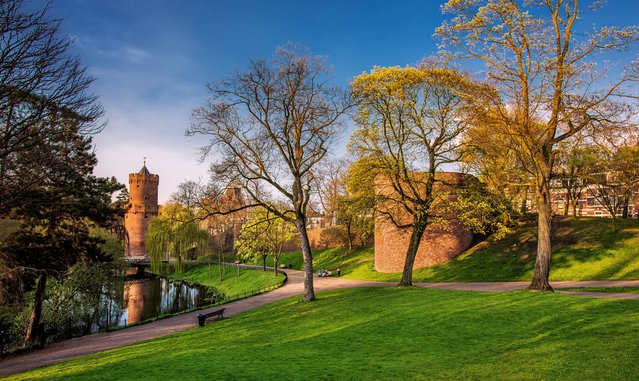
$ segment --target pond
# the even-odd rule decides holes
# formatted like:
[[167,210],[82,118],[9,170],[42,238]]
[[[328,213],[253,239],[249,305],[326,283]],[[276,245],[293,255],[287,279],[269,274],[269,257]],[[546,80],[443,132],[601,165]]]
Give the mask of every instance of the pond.
[[116,310],[120,310],[116,319],[109,319],[109,326],[122,326],[140,322],[164,314],[177,312],[197,307],[203,305],[207,302],[207,289],[203,286],[179,281],[175,281],[156,275],[146,273],[144,277],[128,277],[124,284],[124,292],[121,299],[114,302],[120,304]]

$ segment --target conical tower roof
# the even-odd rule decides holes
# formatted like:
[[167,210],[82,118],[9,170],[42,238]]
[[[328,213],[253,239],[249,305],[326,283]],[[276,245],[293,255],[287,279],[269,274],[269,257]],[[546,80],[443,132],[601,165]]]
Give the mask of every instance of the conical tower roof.
[[143,166],[138,173],[138,174],[143,175],[149,175],[151,174],[149,170],[147,169],[146,165],[143,165]]
[[150,172],[147,168],[146,165],[146,157],[144,157],[143,167],[142,167],[138,173],[138,174],[147,176],[152,174]]

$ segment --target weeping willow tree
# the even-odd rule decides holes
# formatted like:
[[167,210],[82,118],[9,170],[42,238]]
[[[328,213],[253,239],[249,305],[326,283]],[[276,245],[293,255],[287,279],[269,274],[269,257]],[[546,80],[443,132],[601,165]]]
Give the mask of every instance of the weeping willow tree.
[[164,259],[170,260],[176,272],[182,272],[184,261],[190,257],[196,257],[206,252],[210,238],[209,233],[205,230],[201,229],[190,210],[178,204],[168,204],[160,210],[159,215],[150,222],[146,237],[146,248],[150,254],[152,271],[158,272]]

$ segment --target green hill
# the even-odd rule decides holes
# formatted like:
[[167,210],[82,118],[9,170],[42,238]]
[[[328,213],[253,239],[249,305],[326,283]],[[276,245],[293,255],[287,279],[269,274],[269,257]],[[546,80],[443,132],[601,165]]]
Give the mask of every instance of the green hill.
[[280,274],[276,277],[272,271],[265,271],[242,268],[238,269],[231,266],[224,266],[223,270],[223,278],[220,282],[220,266],[216,264],[199,264],[188,266],[187,270],[181,273],[176,273],[170,270],[169,265],[162,274],[170,278],[199,284],[215,288],[230,298],[265,288],[273,287],[280,284],[284,281],[284,276]]
[[[616,231],[612,231],[610,220],[599,218],[581,218],[577,219],[557,218],[554,224],[551,280],[604,280],[639,279],[639,220],[620,220]],[[529,224],[516,229],[504,239],[496,241],[490,239],[477,245],[450,262],[430,268],[415,270],[413,280],[420,282],[473,281],[512,281],[532,279],[536,249],[536,225]],[[373,260],[345,268],[342,273],[349,278],[394,281],[399,281],[400,274],[375,273]]]
[[114,350],[107,351],[14,376],[8,379],[83,380],[236,380],[406,380],[410,379],[563,380],[631,380],[639,373],[639,339],[639,328],[638,301],[593,299],[538,292],[485,293],[390,287],[380,288],[347,289],[318,293],[319,301],[301,304],[297,296],[227,319],[198,328]]
[[[639,220],[619,220],[616,232],[612,231],[610,219],[600,218],[557,218],[554,224],[553,255],[551,273],[551,280],[606,280],[639,279]],[[430,268],[415,270],[413,280],[417,282],[490,281],[526,281],[532,279],[536,249],[536,224],[530,223],[515,229],[504,239],[497,241],[490,239],[480,243],[450,262]],[[370,247],[349,252],[343,249],[333,249],[314,251],[314,269],[332,269],[341,268],[342,276],[354,279],[388,281],[399,281],[402,275],[398,273],[377,273],[374,269],[374,249]],[[292,264],[292,268],[302,269],[301,252],[285,254],[280,263]]]

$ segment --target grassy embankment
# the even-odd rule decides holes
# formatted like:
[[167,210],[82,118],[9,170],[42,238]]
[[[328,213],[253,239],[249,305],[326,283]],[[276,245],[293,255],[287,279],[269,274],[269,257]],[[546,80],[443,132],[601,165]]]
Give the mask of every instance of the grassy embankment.
[[[619,220],[617,230],[612,232],[609,219],[593,218],[566,219],[560,218],[555,226],[551,280],[606,280],[639,279],[639,220]],[[477,245],[450,262],[432,268],[415,270],[413,276],[414,282],[493,281],[526,281],[532,279],[536,248],[536,225],[530,224],[516,229],[503,240],[495,241],[490,239]],[[351,252],[341,249],[332,249],[314,252],[314,268],[334,269],[340,267],[342,276],[355,279],[398,282],[402,275],[398,273],[379,273],[374,270],[374,248],[366,248]],[[292,263],[294,268],[302,269],[301,253],[290,253],[283,257],[280,263]]]
[[112,380],[129,379],[143,380],[170,379],[208,380],[213,379],[331,379],[511,379],[515,380],[538,379],[574,380],[595,379],[634,379],[639,372],[639,313],[639,301],[593,299],[538,292],[485,293],[390,287],[370,289],[346,289],[320,293],[318,302],[300,303],[298,297],[285,300],[200,328],[85,357],[18,375],[12,379],[83,380],[106,379]]
[[228,266],[224,266],[222,279],[220,282],[220,266],[216,264],[199,264],[190,266],[187,270],[181,273],[176,273],[168,269],[162,274],[170,278],[200,284],[214,288],[221,292],[229,297],[240,295],[279,284],[284,280],[284,276],[280,274],[276,277],[272,271],[265,271],[250,269],[240,268],[238,273],[237,267]]
[[639,287],[569,287],[565,288],[558,288],[559,291],[584,292],[609,293],[622,293],[639,294]]

